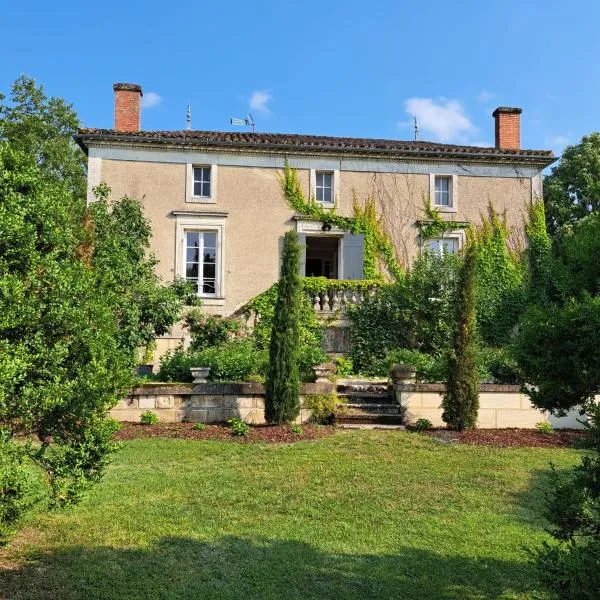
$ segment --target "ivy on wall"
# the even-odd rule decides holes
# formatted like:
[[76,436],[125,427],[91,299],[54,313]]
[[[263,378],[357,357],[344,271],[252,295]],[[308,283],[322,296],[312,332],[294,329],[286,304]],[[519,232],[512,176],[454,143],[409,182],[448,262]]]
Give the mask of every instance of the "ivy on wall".
[[280,179],[283,195],[290,206],[299,214],[331,225],[354,234],[364,234],[364,279],[382,282],[384,278],[379,266],[383,263],[389,274],[397,280],[401,280],[404,276],[404,272],[397,260],[393,243],[385,232],[377,215],[374,198],[369,198],[362,207],[355,196],[353,200],[354,218],[337,215],[336,208],[326,209],[313,199],[307,200],[302,192],[297,172],[286,161],[283,174]]
[[466,229],[471,225],[467,222],[463,222],[452,220],[446,220],[441,217],[440,212],[431,206],[430,200],[427,196],[424,200],[424,211],[426,219],[418,222],[420,230],[420,234],[423,239],[429,239],[441,237],[447,232],[453,231],[459,229]]

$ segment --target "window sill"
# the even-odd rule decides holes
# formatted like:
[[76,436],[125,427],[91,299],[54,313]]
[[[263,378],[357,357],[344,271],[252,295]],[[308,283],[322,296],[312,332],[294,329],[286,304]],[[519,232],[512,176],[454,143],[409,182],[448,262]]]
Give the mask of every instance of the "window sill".
[[225,297],[204,296],[200,295],[199,297],[203,305],[208,306],[225,306]]
[[456,213],[458,212],[456,207],[452,206],[433,205],[433,207],[437,212],[444,213]]
[[204,197],[192,196],[186,198],[186,202],[191,203],[213,204],[216,204],[216,198],[212,197]]

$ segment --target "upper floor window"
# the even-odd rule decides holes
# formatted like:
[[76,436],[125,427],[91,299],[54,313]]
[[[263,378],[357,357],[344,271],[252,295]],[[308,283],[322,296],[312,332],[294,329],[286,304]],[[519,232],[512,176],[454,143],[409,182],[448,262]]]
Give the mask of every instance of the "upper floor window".
[[434,202],[436,206],[449,207],[453,207],[452,198],[452,178],[444,176],[435,176],[435,197]]
[[198,167],[193,167],[193,196],[197,197],[210,198],[211,196],[211,166],[200,166]]
[[334,176],[333,172],[321,171],[317,171],[315,174],[315,193],[317,202],[320,202],[326,204],[332,204],[334,196],[333,184]]

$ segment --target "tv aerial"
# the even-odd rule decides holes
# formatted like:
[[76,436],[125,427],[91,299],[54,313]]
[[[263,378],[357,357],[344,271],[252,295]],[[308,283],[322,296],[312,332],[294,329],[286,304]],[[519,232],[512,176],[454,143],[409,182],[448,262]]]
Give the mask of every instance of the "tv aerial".
[[252,127],[252,132],[255,133],[255,123],[251,114],[249,112],[245,119],[235,118],[231,118],[230,121],[231,125]]

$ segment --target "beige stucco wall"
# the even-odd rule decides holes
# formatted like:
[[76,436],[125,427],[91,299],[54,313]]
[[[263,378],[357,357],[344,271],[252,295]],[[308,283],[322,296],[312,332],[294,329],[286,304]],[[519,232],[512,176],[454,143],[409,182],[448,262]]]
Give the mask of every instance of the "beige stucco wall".
[[[127,195],[141,199],[146,214],[151,220],[153,232],[152,249],[159,261],[158,273],[165,282],[175,278],[176,218],[171,211],[217,211],[226,213],[224,282],[225,302],[223,306],[206,306],[209,311],[229,314],[276,281],[278,274],[282,235],[294,225],[293,212],[282,197],[275,168],[245,167],[218,165],[216,204],[186,203],[186,164],[102,159],[101,179],[111,186],[113,197]],[[384,224],[396,247],[400,262],[410,264],[419,251],[416,221],[423,218],[423,201],[429,194],[429,174],[377,173],[342,171],[337,199],[340,214],[352,216],[353,192],[360,202],[373,195]],[[477,223],[491,201],[500,212],[506,209],[510,225],[520,231],[525,208],[531,197],[531,180],[527,178],[457,176],[458,211],[446,217]],[[307,197],[309,193],[309,170],[299,170],[300,180]]]

